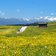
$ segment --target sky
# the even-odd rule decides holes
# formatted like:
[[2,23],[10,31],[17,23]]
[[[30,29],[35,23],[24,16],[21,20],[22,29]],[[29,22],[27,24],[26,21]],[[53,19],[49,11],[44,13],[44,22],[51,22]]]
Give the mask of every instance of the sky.
[[0,17],[7,17],[20,18],[26,18],[24,17],[29,18],[30,18],[42,16],[56,16],[56,0],[0,0]]

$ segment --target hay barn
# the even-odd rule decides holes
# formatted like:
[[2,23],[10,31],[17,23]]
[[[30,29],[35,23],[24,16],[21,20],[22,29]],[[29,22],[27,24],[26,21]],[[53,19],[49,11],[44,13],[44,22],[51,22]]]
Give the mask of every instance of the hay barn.
[[47,24],[49,23],[45,22],[42,22],[38,23],[38,26],[41,27],[47,27]]

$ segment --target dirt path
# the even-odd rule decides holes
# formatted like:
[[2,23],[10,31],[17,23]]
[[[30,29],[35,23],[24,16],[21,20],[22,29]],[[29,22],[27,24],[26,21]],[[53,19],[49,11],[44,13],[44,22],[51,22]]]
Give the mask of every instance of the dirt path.
[[27,27],[28,26],[24,26],[16,33],[20,33],[25,31]]

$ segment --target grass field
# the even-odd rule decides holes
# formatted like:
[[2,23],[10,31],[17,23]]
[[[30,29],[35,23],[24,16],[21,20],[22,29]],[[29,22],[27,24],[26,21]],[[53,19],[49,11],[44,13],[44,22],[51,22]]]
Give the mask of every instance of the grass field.
[[0,56],[56,56],[56,22],[52,22],[54,23],[49,23],[47,28],[40,28],[37,26],[28,26],[28,28],[22,33],[17,34],[17,32],[16,34],[17,30],[21,28],[23,26],[0,26]]

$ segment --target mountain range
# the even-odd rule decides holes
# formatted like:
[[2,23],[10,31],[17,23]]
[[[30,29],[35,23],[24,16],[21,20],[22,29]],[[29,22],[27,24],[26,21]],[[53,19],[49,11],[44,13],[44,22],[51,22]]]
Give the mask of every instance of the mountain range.
[[40,17],[29,19],[31,18],[0,18],[0,25],[5,25],[18,24],[28,24],[36,22],[45,22],[56,21],[56,17],[53,17],[48,16],[44,17]]

